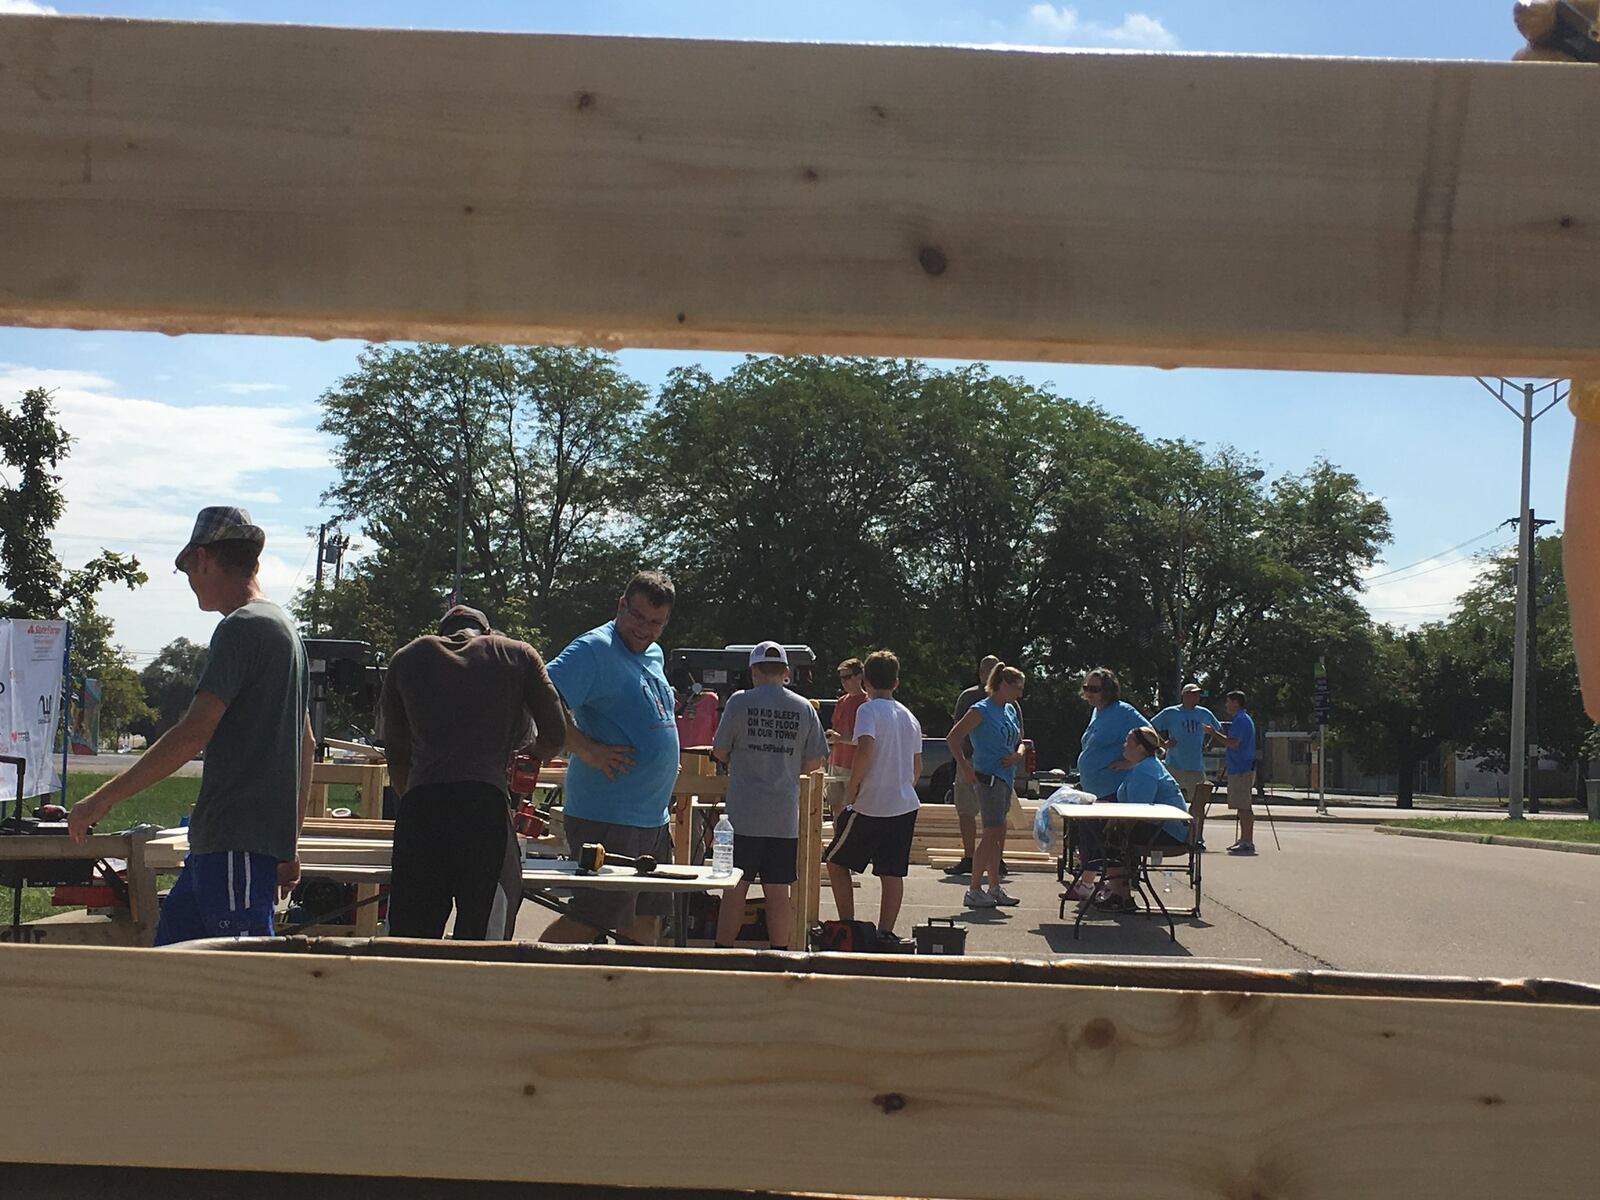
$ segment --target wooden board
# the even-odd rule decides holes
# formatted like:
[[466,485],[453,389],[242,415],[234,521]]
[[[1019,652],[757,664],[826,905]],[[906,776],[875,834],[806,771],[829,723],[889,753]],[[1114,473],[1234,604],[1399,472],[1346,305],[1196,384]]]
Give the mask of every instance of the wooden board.
[[[1112,1200],[1191,1197],[1400,1198],[1518,1194],[1533,1176],[1550,1196],[1587,1195],[1600,1165],[1593,1130],[1600,1117],[1600,1010],[1554,1005],[1225,993],[730,972],[234,953],[0,946],[0,1022],[12,1029],[47,1011],[73,1036],[19,1043],[7,1057],[7,1083],[43,1112],[74,1112],[74,1123],[0,1122],[0,1160],[759,1189],[1029,1200],[1083,1192]],[[294,1119],[281,1138],[239,1137],[239,1129],[281,1128],[284,1112],[338,1113],[339,1120]],[[161,1103],[130,1104],[120,1091],[81,1087],[98,1077],[122,1079]],[[1032,1147],[1027,1170],[983,1146]],[[685,1138],[679,1116],[701,1130],[741,1130],[740,1137]],[[542,1150],[505,1131],[538,1127]]]
[[1600,365],[1600,273],[1592,270],[1600,219],[1600,72],[1582,66],[1009,51],[308,28],[31,17],[0,17],[0,321],[24,325],[221,332],[1219,366],[1566,376]]

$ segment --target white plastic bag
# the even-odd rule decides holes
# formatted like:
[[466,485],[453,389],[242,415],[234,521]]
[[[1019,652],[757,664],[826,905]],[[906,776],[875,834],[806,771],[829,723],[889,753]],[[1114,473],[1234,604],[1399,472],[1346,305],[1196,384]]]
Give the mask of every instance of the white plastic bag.
[[1064,807],[1095,803],[1095,796],[1064,784],[1041,803],[1036,813],[1034,824],[1034,838],[1040,849],[1046,853],[1059,857],[1062,848],[1063,832],[1063,823],[1058,814]]

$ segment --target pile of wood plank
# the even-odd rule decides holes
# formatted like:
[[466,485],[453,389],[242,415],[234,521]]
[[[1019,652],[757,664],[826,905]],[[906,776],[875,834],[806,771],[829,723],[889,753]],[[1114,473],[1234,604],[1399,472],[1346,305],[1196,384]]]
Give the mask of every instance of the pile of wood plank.
[[[918,815],[911,860],[913,864],[943,866],[954,864],[963,855],[958,818],[952,805],[932,804],[922,806]],[[1034,871],[1054,870],[1054,860],[1037,850],[1031,830],[1038,803],[1014,801],[1008,822],[1008,846],[1006,860],[1012,872],[1020,869]]]

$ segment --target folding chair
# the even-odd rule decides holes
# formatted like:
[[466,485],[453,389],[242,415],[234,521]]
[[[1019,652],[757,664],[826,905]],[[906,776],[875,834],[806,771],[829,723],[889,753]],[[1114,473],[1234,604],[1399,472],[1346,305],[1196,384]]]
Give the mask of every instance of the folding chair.
[[[1191,821],[1188,826],[1188,840],[1184,847],[1164,846],[1147,849],[1140,859],[1143,882],[1153,890],[1156,884],[1151,877],[1151,871],[1182,875],[1187,881],[1192,894],[1192,905],[1186,908],[1175,908],[1162,902],[1162,906],[1172,915],[1198,918],[1201,914],[1203,852],[1197,851],[1195,844],[1200,835],[1196,823]],[[1158,865],[1151,864],[1151,858],[1156,853],[1162,854],[1162,862]]]

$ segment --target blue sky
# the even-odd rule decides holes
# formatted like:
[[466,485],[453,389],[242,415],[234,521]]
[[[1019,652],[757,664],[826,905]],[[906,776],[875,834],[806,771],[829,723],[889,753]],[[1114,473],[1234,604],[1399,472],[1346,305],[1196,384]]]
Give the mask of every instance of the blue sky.
[[[142,662],[173,637],[207,638],[215,618],[197,612],[169,562],[198,506],[240,497],[270,531],[264,579],[270,593],[285,599],[313,568],[306,530],[322,519],[317,497],[331,479],[326,443],[315,429],[317,395],[354,365],[358,342],[0,329],[0,404],[35,382],[56,387],[65,422],[78,441],[65,473],[69,506],[57,543],[63,559],[76,564],[102,546],[139,553],[153,577],[137,594],[107,593],[104,609],[118,621],[118,637]],[[745,39],[1059,45],[1129,49],[1505,60],[1518,45],[1507,1],[1409,7],[1358,0],[1320,6],[1258,0],[1051,4],[943,0],[799,4],[603,1],[576,4],[487,2],[222,4],[0,0],[0,10],[165,18]],[[1004,364],[995,367],[1103,406],[1150,434],[1234,445],[1257,456],[1270,474],[1301,470],[1321,455],[1352,471],[1390,506],[1395,538],[1365,598],[1376,617],[1404,625],[1444,616],[1474,572],[1472,553],[1510,540],[1510,531],[1492,531],[1516,510],[1519,456],[1518,424],[1472,380]],[[1533,503],[1542,515],[1560,517],[1572,421],[1557,407],[1536,426]],[[629,350],[623,362],[637,377],[654,384],[675,364],[695,360],[723,370],[736,356]]]

